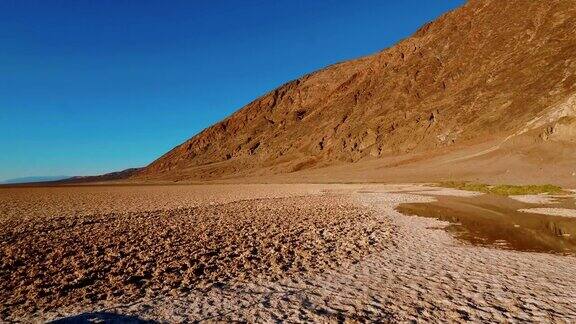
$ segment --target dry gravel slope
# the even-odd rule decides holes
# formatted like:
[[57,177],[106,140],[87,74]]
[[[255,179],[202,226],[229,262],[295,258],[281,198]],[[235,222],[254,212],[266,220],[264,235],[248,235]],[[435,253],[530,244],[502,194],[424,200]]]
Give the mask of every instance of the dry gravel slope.
[[[164,155],[137,174],[135,179],[159,179],[182,180],[215,178],[249,174],[257,169],[261,173],[281,173],[370,159],[379,159],[401,155],[444,150],[457,150],[475,143],[499,141],[526,133],[531,137],[509,143],[522,150],[535,143],[540,146],[537,154],[552,155],[561,147],[573,148],[575,141],[576,89],[576,4],[571,0],[472,0],[465,5],[424,26],[411,37],[392,47],[370,56],[334,65],[292,81],[252,102],[224,120],[206,129]],[[564,159],[574,159],[569,153]],[[545,163],[536,160],[529,163]]]

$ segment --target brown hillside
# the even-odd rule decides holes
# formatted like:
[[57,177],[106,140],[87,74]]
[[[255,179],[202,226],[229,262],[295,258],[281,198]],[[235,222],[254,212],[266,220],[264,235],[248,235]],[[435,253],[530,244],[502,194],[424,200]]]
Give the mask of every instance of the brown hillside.
[[[415,164],[425,167],[427,160],[439,162],[439,157],[460,167],[454,169],[457,175],[470,178],[485,170],[472,170],[476,162],[492,158],[486,165],[494,169],[494,174],[511,171],[517,165],[528,170],[541,170],[543,164],[558,163],[565,174],[575,162],[576,121],[576,4],[573,0],[474,0],[426,25],[411,37],[388,49],[370,56],[334,65],[292,81],[254,101],[224,120],[208,128],[155,161],[136,175],[137,179],[189,180],[290,172],[336,165],[354,169],[356,179],[364,164],[367,170],[381,169],[379,174],[390,168]],[[439,177],[449,174],[436,169]]]

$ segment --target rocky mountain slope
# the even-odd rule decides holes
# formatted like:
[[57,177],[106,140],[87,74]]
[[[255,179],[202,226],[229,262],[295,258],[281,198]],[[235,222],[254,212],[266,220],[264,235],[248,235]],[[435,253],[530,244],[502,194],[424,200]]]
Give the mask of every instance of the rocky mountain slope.
[[516,153],[515,163],[524,167],[531,166],[536,170],[553,160],[569,169],[576,161],[576,85],[576,3],[572,0],[471,0],[465,5],[424,26],[411,37],[392,47],[370,56],[334,65],[292,81],[252,102],[224,120],[208,128],[175,148],[133,176],[137,179],[188,180],[285,173],[331,166],[381,165],[381,173],[387,169],[449,155],[469,161],[460,174],[467,177],[474,176],[474,161],[491,154],[500,154],[500,158],[493,161],[509,161],[494,173],[510,172],[515,164],[505,158]]

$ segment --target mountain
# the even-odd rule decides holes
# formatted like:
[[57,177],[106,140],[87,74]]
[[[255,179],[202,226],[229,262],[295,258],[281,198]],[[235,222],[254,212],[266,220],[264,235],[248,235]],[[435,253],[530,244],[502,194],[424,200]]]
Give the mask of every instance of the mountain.
[[68,184],[76,183],[95,182],[106,181],[110,181],[121,180],[129,178],[139,172],[141,168],[131,168],[120,171],[114,172],[93,176],[76,176],[64,179],[59,183],[70,183]]
[[0,182],[0,185],[21,185],[25,186],[29,184],[34,186],[38,184],[51,184],[55,185],[88,183],[112,181],[123,180],[127,179],[139,172],[141,168],[130,168],[124,170],[100,175],[90,176],[49,176],[27,177],[11,179]]
[[237,177],[285,177],[286,172],[301,180],[421,181],[458,178],[494,181],[576,183],[576,6],[573,0],[472,0],[463,6],[424,26],[413,35],[394,46],[372,55],[330,66],[292,81],[257,99],[222,121],[206,129],[170,151],[131,177],[138,180],[201,180]]
[[48,182],[61,180],[66,179],[71,177],[67,176],[32,176],[30,177],[24,177],[9,179],[0,182],[0,184],[12,184],[27,183],[44,182]]

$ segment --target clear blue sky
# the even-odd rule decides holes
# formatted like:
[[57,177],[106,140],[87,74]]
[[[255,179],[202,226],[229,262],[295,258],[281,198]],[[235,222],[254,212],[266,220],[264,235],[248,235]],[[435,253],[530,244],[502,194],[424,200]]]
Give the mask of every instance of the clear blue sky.
[[81,175],[97,174],[147,164],[171,148],[251,101],[285,82],[330,64],[379,51],[410,35],[420,26],[447,11],[463,4],[463,0],[348,1],[270,0],[223,1],[81,0],[0,0],[0,179],[28,176]]

